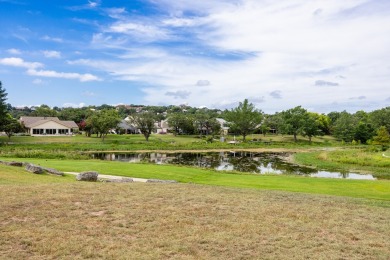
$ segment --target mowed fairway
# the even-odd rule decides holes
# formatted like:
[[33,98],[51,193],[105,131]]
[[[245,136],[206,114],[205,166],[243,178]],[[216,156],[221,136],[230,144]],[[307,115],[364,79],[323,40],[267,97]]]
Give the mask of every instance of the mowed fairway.
[[0,259],[78,259],[82,258],[127,259],[166,259],[170,258],[191,259],[304,259],[390,259],[390,205],[388,201],[366,200],[332,196],[191,184],[111,183],[77,183],[72,178],[30,174],[19,168],[0,165]]

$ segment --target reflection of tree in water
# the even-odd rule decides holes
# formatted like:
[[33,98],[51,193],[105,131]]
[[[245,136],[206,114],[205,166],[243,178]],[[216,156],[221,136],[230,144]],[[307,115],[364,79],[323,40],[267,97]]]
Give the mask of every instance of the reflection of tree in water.
[[234,170],[242,172],[250,172],[259,173],[261,172],[259,168],[260,165],[261,167],[261,162],[259,161],[253,160],[253,158],[243,156],[245,157],[233,157],[229,159],[229,163],[234,166]]
[[[215,169],[218,168],[228,170],[232,168],[237,171],[244,172],[261,173],[261,167],[271,170],[280,171],[287,174],[296,174],[303,175],[317,173],[317,170],[292,164],[285,161],[281,158],[289,154],[273,153],[263,153],[241,152],[231,152],[229,153],[181,153],[171,154],[149,153],[137,153],[117,154],[108,160],[114,160],[138,162],[153,163],[165,163]],[[114,154],[98,153],[91,156],[104,160],[107,160],[107,156]],[[348,172],[343,172],[339,174],[344,178],[348,177]]]
[[344,178],[348,178],[349,177],[349,173],[344,171],[340,171],[339,176],[340,174],[340,177]]
[[174,164],[192,166],[207,168],[215,168],[219,166],[220,164],[219,155],[216,153],[183,153],[181,154],[176,154],[175,158],[171,159],[169,163]]

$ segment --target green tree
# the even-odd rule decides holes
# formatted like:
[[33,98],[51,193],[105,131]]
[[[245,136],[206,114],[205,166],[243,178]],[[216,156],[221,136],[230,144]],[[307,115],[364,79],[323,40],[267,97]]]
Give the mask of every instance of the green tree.
[[373,137],[374,144],[377,144],[382,146],[382,150],[386,150],[387,147],[390,143],[390,135],[385,126],[381,126],[377,131],[377,135]]
[[182,131],[182,127],[185,121],[185,115],[182,113],[179,112],[175,113],[170,113],[167,119],[168,124],[173,130],[173,132],[175,136],[181,132]]
[[309,124],[305,122],[309,120],[309,115],[306,110],[300,106],[296,107],[282,112],[281,113],[282,120],[280,129],[282,134],[290,134],[294,136],[294,141],[297,142],[297,135],[305,132],[305,127],[308,128]]
[[94,132],[95,132],[101,137],[103,141],[111,129],[115,129],[121,120],[118,113],[115,109],[107,109],[109,110],[105,110],[97,111],[90,116],[87,120],[87,125],[91,126]]
[[355,127],[354,140],[357,140],[361,142],[361,143],[365,143],[372,138],[375,133],[374,129],[372,128],[371,124],[360,121]]
[[150,136],[155,128],[156,117],[154,113],[150,112],[141,112],[143,113],[134,114],[129,117],[132,124],[139,129],[144,136],[146,140],[147,141],[148,141]]
[[2,83],[0,80],[0,127],[4,124],[7,116],[7,103],[6,105],[7,95],[6,90],[2,87]]
[[322,132],[319,126],[320,126],[320,120],[319,122],[320,115],[316,113],[308,112],[307,113],[305,121],[305,122],[302,128],[302,134],[305,138],[307,136],[309,139],[310,144],[312,141],[312,137],[320,135],[322,135]]
[[355,135],[355,129],[358,122],[357,118],[345,111],[343,111],[335,122],[333,126],[333,135],[340,140],[347,142],[352,142],[353,139],[354,141]]
[[52,109],[48,106],[43,104],[39,107],[35,108],[37,109],[31,113],[32,116],[47,117],[56,117],[58,116],[58,112],[56,110]]
[[388,132],[390,132],[390,107],[386,107],[378,110],[372,111],[369,115],[370,122],[371,122],[374,129],[377,129],[382,126],[385,126]]
[[1,128],[1,130],[5,132],[8,137],[8,141],[10,140],[11,136],[12,136],[16,133],[23,131],[23,129],[20,123],[10,115],[8,114],[5,118],[5,119]]
[[245,101],[239,103],[238,107],[237,107],[225,112],[225,118],[230,124],[231,128],[236,130],[240,134],[243,136],[243,141],[245,141],[247,135],[253,133],[257,128],[260,124],[262,120],[262,112],[256,109],[252,103],[249,103],[247,99],[243,100]]
[[196,112],[194,116],[194,121],[193,121],[195,129],[201,136],[203,133],[207,135],[212,131],[210,121],[214,119],[213,116],[213,115],[209,110],[205,109],[201,109]]
[[321,114],[316,114],[318,115],[317,120],[318,126],[322,133],[326,135],[329,135],[331,130],[331,120],[327,115]]

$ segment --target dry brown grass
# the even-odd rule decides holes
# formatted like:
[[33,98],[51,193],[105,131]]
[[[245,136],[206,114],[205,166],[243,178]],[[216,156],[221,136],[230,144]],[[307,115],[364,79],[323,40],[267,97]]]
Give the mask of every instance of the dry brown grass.
[[167,185],[163,184],[61,183],[51,184],[20,185],[10,184],[0,186],[0,259],[82,259],[87,258],[124,259],[268,259],[390,259],[390,208],[367,205],[357,200],[335,197],[282,192],[260,191],[185,184]]

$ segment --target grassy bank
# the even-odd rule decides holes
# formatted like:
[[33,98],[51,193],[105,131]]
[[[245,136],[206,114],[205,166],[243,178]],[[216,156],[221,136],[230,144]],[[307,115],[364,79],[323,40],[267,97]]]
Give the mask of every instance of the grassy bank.
[[[390,259],[390,225],[388,221],[389,208],[366,204],[354,199],[294,193],[184,184],[171,185],[134,183],[130,184],[96,183],[75,183],[28,184],[0,184],[0,232],[0,259],[129,259],[253,259]],[[25,173],[14,171],[14,175],[22,174],[24,179]],[[0,170],[0,177],[5,177]]]
[[371,151],[367,149],[343,149],[341,150],[319,151],[314,152],[298,153],[294,155],[294,158],[297,163],[306,165],[310,165],[320,169],[335,170],[340,170],[348,172],[365,172],[372,173],[375,177],[385,179],[390,179],[390,158],[384,157],[383,152]]
[[[85,159],[87,158],[83,153],[91,151],[128,151],[151,150],[200,150],[223,149],[247,149],[270,148],[282,148],[289,149],[304,148],[321,147],[338,144],[330,137],[325,137],[315,138],[311,144],[305,139],[299,139],[299,142],[295,143],[292,136],[271,135],[267,136],[254,135],[248,138],[248,142],[240,142],[236,144],[229,144],[228,141],[233,140],[233,136],[227,137],[227,142],[218,142],[220,141],[209,142],[196,136],[153,135],[147,143],[142,135],[109,135],[103,143],[100,138],[77,135],[72,137],[34,137],[18,136],[11,139],[11,143],[7,144],[5,137],[0,137],[1,148],[0,152],[0,156],[5,157],[33,158],[70,159]],[[242,138],[238,137],[235,139],[239,140]]]
[[62,171],[72,171],[78,172],[90,170],[97,171],[102,174],[108,174],[122,176],[143,178],[172,179],[180,182],[232,187],[276,190],[318,194],[322,194],[382,200],[390,201],[390,181],[377,181],[355,180],[335,179],[317,178],[294,176],[257,175],[220,172],[209,170],[167,165],[133,164],[118,162],[91,160],[79,160],[75,161],[67,160],[33,159],[27,161],[47,167],[55,168]]

